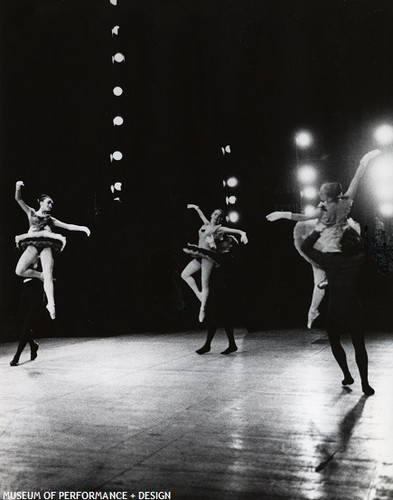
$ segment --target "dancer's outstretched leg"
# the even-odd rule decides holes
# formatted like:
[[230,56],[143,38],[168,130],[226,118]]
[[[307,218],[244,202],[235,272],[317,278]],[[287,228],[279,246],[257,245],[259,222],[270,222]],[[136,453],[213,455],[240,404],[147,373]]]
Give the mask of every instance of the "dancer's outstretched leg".
[[202,259],[201,268],[201,288],[202,286],[201,295],[201,304],[199,316],[199,321],[202,323],[205,317],[205,313],[206,303],[208,298],[209,292],[209,285],[211,272],[214,266],[213,262],[207,259]]
[[181,274],[181,277],[189,286],[200,301],[201,299],[201,293],[197,285],[195,280],[192,275],[199,271],[201,268],[201,264],[198,260],[194,259],[185,267]]
[[16,267],[15,272],[18,276],[26,278],[34,278],[43,279],[42,273],[31,268],[36,262],[39,254],[37,249],[33,246],[28,246],[23,253],[20,258],[18,262]]
[[47,247],[42,250],[40,256],[42,268],[43,282],[44,290],[46,295],[47,301],[46,307],[52,319],[55,319],[55,304],[54,295],[53,274],[53,270],[54,262],[51,248]]
[[312,299],[308,314],[308,320],[307,325],[308,329],[312,329],[312,324],[319,315],[319,307],[325,294],[325,289],[320,289],[317,285],[325,279],[326,279],[326,275],[325,271],[315,265],[311,264],[312,265],[314,285],[313,290]]
[[348,366],[345,352],[340,342],[339,333],[335,331],[328,331],[328,336],[332,352],[343,373],[344,377],[342,381],[342,385],[351,385],[354,381],[353,377],[352,377]]

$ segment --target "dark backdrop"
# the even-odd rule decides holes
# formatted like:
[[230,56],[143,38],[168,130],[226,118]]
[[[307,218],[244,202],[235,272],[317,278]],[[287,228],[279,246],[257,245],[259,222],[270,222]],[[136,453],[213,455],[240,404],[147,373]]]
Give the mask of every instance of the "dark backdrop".
[[[21,280],[13,274],[19,254],[14,248],[13,237],[27,230],[26,218],[13,199],[15,180],[25,180],[24,198],[31,206],[42,191],[55,198],[54,216],[63,221],[89,225],[93,233],[90,239],[79,233],[67,233],[67,249],[55,259],[58,320],[45,326],[54,334],[71,335],[110,334],[129,331],[186,329],[196,325],[197,303],[178,277],[188,259],[181,249],[187,241],[197,241],[198,215],[185,209],[187,203],[197,203],[207,212],[226,203],[222,180],[232,173],[239,178],[238,196],[239,226],[248,231],[250,244],[239,251],[235,287],[239,305],[238,321],[250,329],[303,326],[312,286],[311,270],[292,247],[292,222],[267,223],[264,215],[274,209],[296,208],[294,131],[305,126],[315,134],[315,146],[309,153],[320,167],[320,181],[336,179],[347,184],[363,154],[373,147],[372,130],[380,121],[393,121],[393,49],[392,36],[393,6],[390,0],[143,0],[119,0],[117,8],[104,0],[1,0],[1,157],[1,323],[4,340],[13,336]],[[389,235],[389,221],[377,221],[373,199],[367,188],[367,177],[355,204],[355,216],[366,230],[368,257],[363,283],[363,292],[370,327],[389,326],[390,283],[388,255],[381,250]],[[118,180],[124,182],[120,202],[114,201],[109,185]],[[118,50],[127,56],[124,64],[112,64],[111,57]],[[118,149],[124,154],[122,162],[110,162],[110,153]],[[114,128],[111,120],[119,113],[125,118],[124,126]],[[121,97],[113,97],[112,88],[118,84],[125,90]],[[233,153],[222,156],[221,147],[229,144]],[[111,27],[119,24],[119,36],[111,36]]]

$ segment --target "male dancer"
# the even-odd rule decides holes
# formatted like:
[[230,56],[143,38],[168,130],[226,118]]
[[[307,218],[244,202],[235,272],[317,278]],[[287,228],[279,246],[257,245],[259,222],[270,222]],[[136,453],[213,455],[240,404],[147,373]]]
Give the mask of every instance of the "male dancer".
[[21,355],[28,342],[31,352],[31,361],[35,360],[37,357],[37,352],[39,348],[39,344],[34,340],[33,335],[34,329],[36,328],[39,317],[45,306],[44,298],[43,285],[42,281],[38,279],[28,278],[23,281],[23,285],[21,298],[20,315],[21,335],[16,353],[10,364],[12,366],[17,366]]

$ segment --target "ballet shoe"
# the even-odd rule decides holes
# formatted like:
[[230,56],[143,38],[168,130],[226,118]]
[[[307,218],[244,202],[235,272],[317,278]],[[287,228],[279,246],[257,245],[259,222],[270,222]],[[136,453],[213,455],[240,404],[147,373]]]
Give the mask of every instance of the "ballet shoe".
[[236,345],[234,346],[230,346],[225,350],[220,353],[223,355],[229,355],[229,354],[237,351],[238,349]]
[[375,394],[375,390],[367,383],[367,384],[362,385],[362,390],[365,395],[370,396]]
[[354,380],[351,375],[347,375],[347,377],[346,375],[342,381],[342,385],[347,386],[345,385],[350,385],[354,383]]
[[19,362],[20,361],[15,358],[11,360],[10,365],[11,366],[18,366]]
[[54,320],[56,315],[55,314],[55,304],[49,304],[49,302],[46,306],[47,309],[50,315],[51,319],[53,319]]
[[37,352],[39,348],[39,344],[36,342],[34,342],[34,346],[31,350],[31,360],[35,360],[37,357]]
[[327,288],[328,284],[328,280],[326,279],[322,281],[317,285],[318,287],[318,288],[322,290]]
[[310,329],[312,328],[312,325],[319,315],[320,314],[318,310],[312,310],[314,311],[310,311],[308,315],[308,319],[307,328]]
[[202,355],[208,352],[210,352],[210,347],[205,345],[203,347],[195,351],[197,354]]
[[199,322],[202,323],[204,321],[205,317],[205,308],[201,307],[200,309],[199,316]]

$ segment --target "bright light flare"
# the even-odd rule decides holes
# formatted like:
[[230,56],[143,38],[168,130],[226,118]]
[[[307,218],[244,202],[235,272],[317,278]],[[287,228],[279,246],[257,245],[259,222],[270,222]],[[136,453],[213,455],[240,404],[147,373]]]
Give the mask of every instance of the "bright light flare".
[[379,182],[393,181],[393,157],[389,155],[379,155],[373,162],[370,168],[370,173],[374,181]]
[[120,116],[116,116],[113,120],[113,125],[116,126],[121,126],[124,122],[123,118]]
[[380,204],[379,210],[382,216],[389,217],[393,216],[393,203],[386,203],[381,205]]
[[313,182],[316,180],[317,174],[316,170],[313,166],[309,165],[304,165],[299,168],[298,173],[298,177],[299,181],[305,184]]
[[116,86],[115,88],[114,86],[113,92],[115,96],[121,96],[123,94],[123,90],[120,86]]
[[230,196],[226,197],[226,202],[227,204],[231,204],[232,205],[236,203],[237,199],[237,197],[235,196]]
[[229,213],[228,217],[230,222],[234,223],[238,222],[239,218],[239,216],[238,212],[234,211],[233,211]]
[[111,161],[116,160],[114,161],[119,161],[123,158],[123,154],[119,151],[114,151],[114,152],[110,154],[110,157]]
[[374,135],[375,140],[382,146],[388,145],[392,143],[393,143],[393,127],[389,125],[385,124],[386,125],[382,125],[375,130]]
[[317,197],[318,193],[317,189],[315,187],[311,186],[308,186],[304,188],[301,193],[302,197],[306,198],[307,199],[313,199]]
[[304,207],[304,211],[305,215],[309,215],[312,214],[315,209],[316,208],[312,205],[307,205]]
[[309,132],[305,131],[300,131],[302,132],[297,133],[295,137],[295,141],[298,148],[302,149],[306,149],[312,145],[313,140],[312,136]]
[[119,52],[112,56],[112,63],[121,63],[125,61],[125,55]]
[[375,194],[376,195],[378,199],[382,201],[393,200],[393,183],[389,183],[385,184],[386,183],[378,185],[374,188]]
[[235,177],[229,177],[227,181],[227,185],[230,187],[236,187],[238,184],[238,179]]

